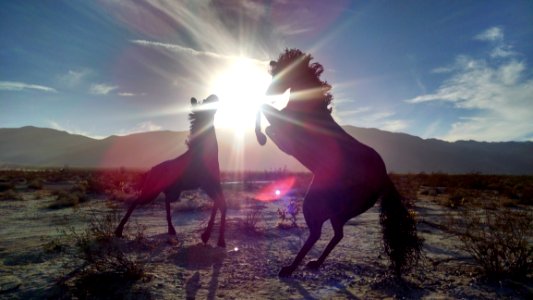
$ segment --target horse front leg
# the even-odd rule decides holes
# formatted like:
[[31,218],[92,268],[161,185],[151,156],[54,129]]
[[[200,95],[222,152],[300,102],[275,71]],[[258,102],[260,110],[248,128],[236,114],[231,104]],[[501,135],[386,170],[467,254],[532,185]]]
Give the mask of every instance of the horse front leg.
[[225,233],[226,211],[227,209],[225,200],[220,183],[217,182],[210,187],[205,190],[208,195],[214,202],[212,213],[206,229],[202,235],[202,240],[206,243],[210,236],[215,219],[217,210],[220,210],[221,214],[221,219],[219,235],[217,245],[221,247],[225,247]]
[[261,110],[258,110],[257,114],[256,115],[256,119],[255,130],[256,138],[259,144],[262,146],[266,144],[267,139],[265,134],[261,132]]
[[217,197],[218,205],[217,205],[221,213],[220,225],[219,232],[219,237],[217,245],[220,247],[224,247],[226,246],[225,241],[225,232],[226,214],[226,210],[227,210],[225,198],[222,192],[221,187],[220,189]]
[[324,196],[320,191],[315,189],[314,190],[312,185],[304,200],[303,209],[305,220],[309,229],[309,236],[292,263],[288,266],[282,268],[279,273],[279,277],[287,277],[291,275],[298,266],[309,251],[320,237],[323,223],[328,217],[321,206],[321,200],[324,201]]
[[216,215],[218,208],[217,202],[215,201],[212,208],[210,218],[207,226],[203,233],[201,235],[201,239],[204,244],[207,244],[211,234],[212,228],[214,225],[214,223]]
[[331,223],[334,231],[334,236],[328,244],[323,252],[320,257],[316,260],[311,260],[306,266],[311,269],[318,269],[323,263],[326,258],[338,243],[342,240],[343,236],[343,228],[344,224],[343,220],[339,217],[335,217],[331,219]]
[[261,112],[262,112],[271,125],[284,123],[283,119],[282,114],[279,110],[272,106],[264,103],[258,111],[256,115],[255,133],[257,140],[260,145],[265,145],[267,139],[265,134],[261,130]]

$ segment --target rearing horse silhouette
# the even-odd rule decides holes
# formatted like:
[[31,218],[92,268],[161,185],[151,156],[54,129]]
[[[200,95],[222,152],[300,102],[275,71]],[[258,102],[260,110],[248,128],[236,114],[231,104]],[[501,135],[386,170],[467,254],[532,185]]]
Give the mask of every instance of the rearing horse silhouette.
[[147,203],[154,200],[162,191],[165,195],[166,214],[168,225],[168,232],[171,236],[176,234],[171,218],[170,205],[171,201],[179,199],[181,192],[185,190],[201,188],[214,202],[210,218],[207,227],[201,236],[202,242],[207,243],[213,227],[217,211],[220,210],[221,214],[220,232],[217,246],[225,247],[225,241],[224,235],[225,227],[226,204],[220,182],[220,173],[218,157],[218,147],[216,135],[213,123],[218,99],[215,95],[211,95],[199,105],[195,98],[190,98],[194,110],[189,114],[190,126],[190,135],[187,143],[189,150],[175,159],[163,162],[153,167],[145,176],[139,197],[133,201],[124,217],[114,232],[116,236],[122,236],[123,229],[131,214],[137,205]]
[[[281,269],[278,276],[290,276],[321,235],[322,224],[330,219],[334,232],[334,236],[318,259],[308,262],[307,267],[314,269],[319,268],[328,255],[343,237],[343,226],[350,219],[366,211],[381,199],[380,221],[382,228],[384,248],[391,262],[391,267],[398,276],[417,262],[420,254],[421,242],[416,233],[416,223],[412,215],[404,205],[401,197],[388,175],[383,160],[374,149],[358,141],[344,131],[332,118],[329,106],[332,100],[329,84],[319,78],[324,68],[318,63],[311,63],[312,57],[296,49],[290,49],[281,54],[277,61],[270,62],[272,81],[266,94],[281,94],[290,88],[290,97],[287,106],[280,111],[269,105],[262,105],[262,111],[271,125],[266,128],[266,133],[281,150],[294,157],[312,172],[314,176],[303,203],[303,214],[309,230],[309,237],[291,264]],[[263,145],[266,141],[266,137],[261,131],[259,113],[256,122],[256,134],[259,143]]]

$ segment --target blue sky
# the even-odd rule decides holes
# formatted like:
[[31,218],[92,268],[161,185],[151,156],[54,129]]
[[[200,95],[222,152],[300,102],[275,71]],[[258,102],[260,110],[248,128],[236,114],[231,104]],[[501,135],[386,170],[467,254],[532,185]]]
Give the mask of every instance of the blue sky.
[[0,9],[0,127],[19,127],[29,125],[54,128],[96,137],[153,130],[187,130],[187,115],[190,96],[206,98],[212,91],[214,77],[230,67],[237,57],[247,57],[261,67],[285,48],[298,48],[313,55],[326,68],[323,76],[333,87],[335,117],[340,124],[374,128],[445,140],[516,141],[533,140],[533,1],[254,1],[33,1],[1,1]]

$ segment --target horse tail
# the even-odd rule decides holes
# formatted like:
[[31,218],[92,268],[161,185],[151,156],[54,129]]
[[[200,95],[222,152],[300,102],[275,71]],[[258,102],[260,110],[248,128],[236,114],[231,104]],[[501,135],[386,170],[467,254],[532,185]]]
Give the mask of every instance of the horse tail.
[[385,192],[382,197],[381,201],[380,222],[382,229],[384,249],[391,263],[391,267],[397,276],[415,266],[419,259],[422,245],[422,240],[417,236],[416,222],[413,212],[406,207],[403,202],[403,198],[399,193],[390,179],[388,178],[389,182]]

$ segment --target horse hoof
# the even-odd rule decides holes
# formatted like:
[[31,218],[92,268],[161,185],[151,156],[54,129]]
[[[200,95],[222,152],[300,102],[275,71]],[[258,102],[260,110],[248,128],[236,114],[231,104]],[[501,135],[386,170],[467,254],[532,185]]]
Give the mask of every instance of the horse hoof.
[[217,246],[224,248],[226,247],[226,245],[225,241],[219,241],[217,244]]
[[116,237],[121,238],[123,234],[122,235],[122,230],[116,230],[114,233]]
[[256,132],[256,136],[258,143],[262,146],[266,144],[267,140],[267,139],[266,135],[261,132]]
[[307,263],[306,267],[313,270],[318,270],[321,264],[317,261],[319,260],[312,260]]
[[280,271],[278,275],[280,277],[287,277],[291,276],[294,270],[290,266],[288,267],[283,267]]
[[177,234],[175,230],[176,229],[170,229],[168,232],[168,234],[172,236],[176,236]]

